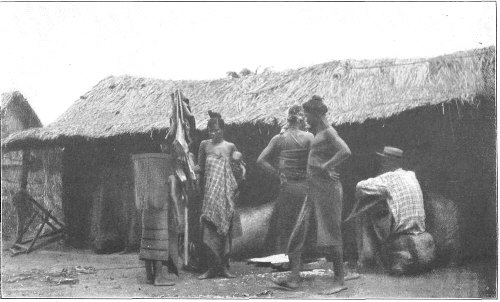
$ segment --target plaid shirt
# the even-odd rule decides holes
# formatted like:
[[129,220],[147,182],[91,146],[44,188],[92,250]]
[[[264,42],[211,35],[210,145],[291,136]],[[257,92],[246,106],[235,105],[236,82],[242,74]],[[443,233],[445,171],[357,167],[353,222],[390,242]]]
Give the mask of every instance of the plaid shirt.
[[202,217],[211,222],[216,226],[218,233],[224,235],[228,233],[234,212],[234,202],[235,192],[237,188],[237,184],[231,169],[230,160],[223,156],[218,156],[211,154],[206,157],[205,172],[205,176],[204,197],[202,209]]
[[378,195],[386,198],[387,203],[391,211],[395,221],[392,231],[396,233],[412,233],[417,234],[425,231],[425,214],[423,200],[423,195],[418,181],[414,172],[400,169],[395,171],[386,173],[379,176],[362,181],[357,184],[356,191],[357,197]]

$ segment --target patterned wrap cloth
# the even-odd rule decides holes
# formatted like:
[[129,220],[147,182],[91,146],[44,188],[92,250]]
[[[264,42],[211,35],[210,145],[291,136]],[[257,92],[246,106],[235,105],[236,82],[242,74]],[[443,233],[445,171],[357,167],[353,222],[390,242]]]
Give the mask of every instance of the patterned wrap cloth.
[[[172,260],[172,264],[177,268],[181,267],[177,242],[178,234],[177,227],[181,218],[176,215],[179,210],[174,209],[177,205],[171,200],[169,182],[165,182],[174,172],[174,163],[172,158],[168,157],[165,161],[161,162],[161,166],[157,169],[140,169],[137,173],[135,181],[136,188],[143,188],[137,194],[136,198],[140,201],[142,216],[142,228],[141,245],[139,255],[139,260],[146,260],[167,261]],[[145,174],[139,174],[140,171]]]
[[234,195],[237,188],[237,183],[235,178],[231,169],[230,161],[227,157],[210,154],[206,157],[205,172],[205,178],[204,195],[201,218],[212,223],[216,227],[217,231],[220,235],[227,235],[230,229],[233,216],[235,212],[234,199]]
[[359,182],[356,187],[356,193],[358,200],[364,197],[377,195],[385,198],[393,216],[394,221],[392,233],[420,234],[425,231],[425,215],[422,191],[414,172],[399,169],[395,171],[382,174],[382,175]]

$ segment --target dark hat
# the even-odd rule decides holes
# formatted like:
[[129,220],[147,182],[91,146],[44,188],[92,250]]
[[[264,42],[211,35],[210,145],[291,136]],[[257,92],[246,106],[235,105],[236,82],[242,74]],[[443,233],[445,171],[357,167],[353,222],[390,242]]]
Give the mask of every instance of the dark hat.
[[394,147],[386,146],[385,146],[383,151],[382,153],[376,152],[376,154],[380,156],[385,158],[398,160],[402,160],[403,156],[403,151],[400,149]]

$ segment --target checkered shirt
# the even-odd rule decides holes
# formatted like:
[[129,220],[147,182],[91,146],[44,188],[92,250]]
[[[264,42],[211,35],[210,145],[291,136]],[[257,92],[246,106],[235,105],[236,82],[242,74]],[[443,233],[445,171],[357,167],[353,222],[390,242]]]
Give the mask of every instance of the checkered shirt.
[[395,221],[392,232],[397,233],[410,233],[417,234],[425,231],[425,214],[423,200],[423,195],[418,181],[414,172],[400,169],[395,171],[382,174],[382,175],[359,182],[356,188],[357,196],[368,195],[378,195],[386,198],[388,206],[391,211]]

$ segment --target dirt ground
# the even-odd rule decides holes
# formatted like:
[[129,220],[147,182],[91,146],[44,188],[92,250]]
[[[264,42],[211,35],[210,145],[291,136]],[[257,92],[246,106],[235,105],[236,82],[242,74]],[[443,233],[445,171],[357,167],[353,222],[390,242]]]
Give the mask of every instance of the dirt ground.
[[140,298],[144,297],[201,298],[293,298],[297,299],[352,298],[468,298],[491,297],[496,295],[496,267],[495,262],[484,260],[478,261],[452,268],[440,268],[418,276],[394,277],[379,273],[363,274],[360,279],[347,281],[348,290],[333,296],[321,296],[316,293],[326,288],[332,280],[331,264],[319,264],[311,270],[302,272],[304,280],[298,291],[284,291],[274,287],[270,280],[271,276],[277,276],[287,274],[286,272],[278,272],[268,267],[258,267],[241,262],[232,262],[231,270],[238,277],[234,279],[223,279],[197,280],[195,273],[181,271],[180,277],[169,275],[176,285],[172,287],[155,287],[146,283],[143,265],[136,254],[120,254],[98,255],[88,250],[79,250],[61,247],[55,248],[49,247],[29,254],[12,257],[8,251],[3,250],[1,268],[1,281],[2,297],[19,297],[23,298],[34,297],[129,297]]

